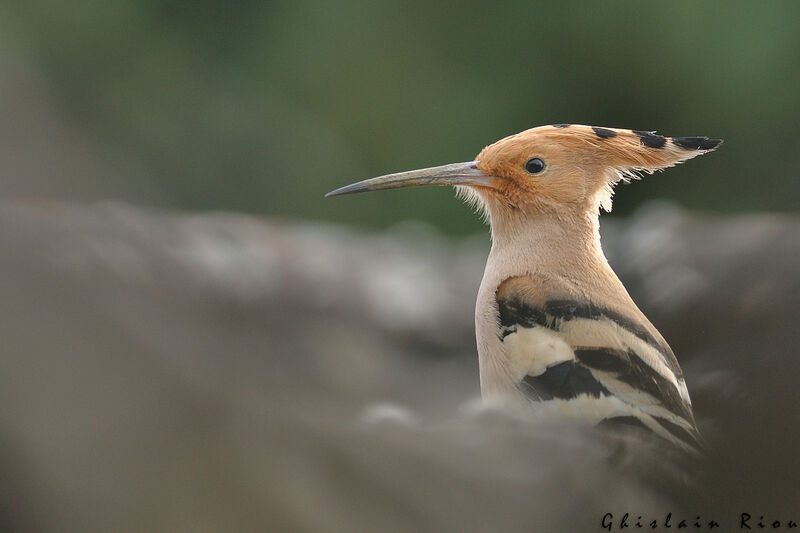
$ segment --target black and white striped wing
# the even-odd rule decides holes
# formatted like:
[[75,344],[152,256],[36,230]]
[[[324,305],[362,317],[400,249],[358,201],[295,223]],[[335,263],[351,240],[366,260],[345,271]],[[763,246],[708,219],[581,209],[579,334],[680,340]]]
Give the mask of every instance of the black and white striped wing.
[[700,445],[687,389],[679,366],[670,348],[651,334],[645,326],[626,316],[590,303],[565,300],[551,300],[536,304],[519,291],[508,291],[497,296],[500,319],[500,335],[506,355],[520,378],[519,387],[531,400],[545,402],[568,416],[578,417],[596,423],[604,421],[634,423],[644,426],[668,440],[696,447]]

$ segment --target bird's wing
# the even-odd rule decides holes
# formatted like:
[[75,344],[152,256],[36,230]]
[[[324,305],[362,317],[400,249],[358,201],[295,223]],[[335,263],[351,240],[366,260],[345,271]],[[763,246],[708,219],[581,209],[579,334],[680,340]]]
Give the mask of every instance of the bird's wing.
[[637,313],[624,314],[618,310],[613,311],[596,303],[550,294],[551,298],[534,288],[538,283],[528,276],[506,280],[497,290],[500,327],[499,334],[521,390],[532,400],[545,402],[562,412],[594,422],[631,423],[644,426],[668,440],[696,447],[700,446],[689,397],[680,368],[668,345],[653,334],[648,326],[635,318]]

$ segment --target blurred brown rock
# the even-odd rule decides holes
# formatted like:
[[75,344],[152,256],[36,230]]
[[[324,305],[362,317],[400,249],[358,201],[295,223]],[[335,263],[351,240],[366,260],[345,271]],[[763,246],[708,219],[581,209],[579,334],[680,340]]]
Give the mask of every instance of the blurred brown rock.
[[704,515],[733,528],[741,510],[800,520],[795,444],[799,431],[800,219],[786,216],[711,217],[688,213],[670,205],[650,204],[627,220],[604,220],[604,248],[634,297],[670,342],[683,363],[701,427],[710,442],[709,459],[694,473],[691,489],[677,490],[612,461],[614,450],[592,433],[561,426],[533,426],[473,408],[479,392],[472,322],[474,300],[488,247],[487,236],[454,242],[419,224],[406,223],[380,234],[360,234],[346,228],[220,213],[192,214],[157,211],[120,204],[5,203],[0,208],[1,355],[0,362],[0,529],[24,531],[573,531],[597,528],[604,513]]

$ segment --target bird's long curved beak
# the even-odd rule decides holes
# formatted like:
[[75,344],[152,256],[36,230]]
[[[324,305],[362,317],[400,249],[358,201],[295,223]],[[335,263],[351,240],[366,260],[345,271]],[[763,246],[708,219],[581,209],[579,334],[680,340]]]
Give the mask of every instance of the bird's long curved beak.
[[405,172],[390,174],[365,180],[345,186],[327,193],[325,197],[388,189],[417,186],[429,186],[470,185],[487,187],[491,186],[492,177],[481,172],[477,167],[477,161],[470,161]]

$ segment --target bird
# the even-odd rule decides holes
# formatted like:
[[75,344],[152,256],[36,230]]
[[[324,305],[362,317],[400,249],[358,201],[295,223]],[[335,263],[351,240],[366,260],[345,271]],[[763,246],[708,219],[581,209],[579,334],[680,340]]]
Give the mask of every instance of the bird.
[[475,325],[482,398],[510,400],[589,425],[638,428],[686,450],[699,453],[703,446],[682,370],[669,344],[638,307],[607,261],[600,244],[599,213],[611,210],[614,185],[639,178],[716,149],[723,141],[706,137],[667,137],[648,131],[569,124],[556,124],[531,128],[488,145],[471,161],[391,174],[360,181],[329,192],[326,197],[413,186],[455,186],[459,195],[481,212],[490,226],[491,246],[476,302]]

